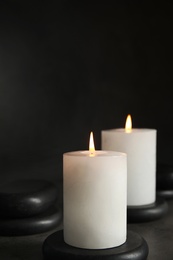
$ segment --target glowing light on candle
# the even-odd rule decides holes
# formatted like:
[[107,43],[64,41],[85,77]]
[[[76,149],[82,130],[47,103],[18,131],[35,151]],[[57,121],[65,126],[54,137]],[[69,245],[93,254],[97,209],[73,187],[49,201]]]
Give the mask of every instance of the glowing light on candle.
[[132,121],[130,113],[127,117],[125,126],[125,130],[128,134],[129,133],[132,131]]
[[91,132],[90,135],[89,146],[90,156],[94,156],[95,154],[95,147],[94,143],[93,132]]

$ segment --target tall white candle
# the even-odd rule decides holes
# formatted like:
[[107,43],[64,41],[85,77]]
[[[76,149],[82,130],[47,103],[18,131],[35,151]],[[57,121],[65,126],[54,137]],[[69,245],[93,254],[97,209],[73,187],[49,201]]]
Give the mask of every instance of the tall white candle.
[[154,129],[131,129],[127,127],[126,129],[117,129],[103,130],[101,134],[101,140],[103,150],[110,150],[123,152],[127,154],[127,206],[134,206],[147,205],[155,202],[156,196],[156,137],[157,131]]
[[91,153],[90,151],[76,151],[63,154],[63,197],[64,203],[63,207],[64,211],[63,215],[64,235],[64,241],[69,245],[81,248],[92,249],[98,249],[115,247],[123,244],[126,240],[126,211],[127,203],[126,199],[127,195],[127,165],[126,154],[112,151],[95,151]]

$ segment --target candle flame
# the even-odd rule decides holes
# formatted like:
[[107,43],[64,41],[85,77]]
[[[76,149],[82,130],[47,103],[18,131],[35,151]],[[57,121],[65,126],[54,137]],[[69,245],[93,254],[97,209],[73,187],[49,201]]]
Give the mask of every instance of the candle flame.
[[93,132],[91,132],[90,135],[89,146],[90,156],[94,156],[95,150],[94,140],[93,136]]
[[127,133],[131,132],[132,128],[132,121],[131,116],[129,113],[126,120],[125,129],[125,130]]

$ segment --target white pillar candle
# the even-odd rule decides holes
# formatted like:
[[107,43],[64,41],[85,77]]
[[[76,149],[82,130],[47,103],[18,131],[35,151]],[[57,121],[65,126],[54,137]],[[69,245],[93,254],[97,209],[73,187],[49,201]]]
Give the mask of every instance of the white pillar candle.
[[64,211],[63,215],[64,237],[64,241],[68,244],[79,248],[92,249],[99,249],[115,247],[123,244],[126,240],[126,223],[127,191],[127,165],[126,154],[112,151],[96,151],[92,153],[89,151],[76,151],[63,154],[63,207]]
[[127,154],[127,206],[136,206],[147,205],[155,202],[156,196],[156,133],[157,133],[155,129],[129,129],[116,129],[104,130],[101,132],[102,146],[102,150],[111,150],[116,151],[123,152]]

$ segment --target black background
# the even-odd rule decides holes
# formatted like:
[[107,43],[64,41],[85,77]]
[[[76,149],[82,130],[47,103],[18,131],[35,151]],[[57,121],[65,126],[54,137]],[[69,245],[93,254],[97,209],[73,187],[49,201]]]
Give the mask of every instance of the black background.
[[157,162],[172,163],[173,153],[173,96],[172,91],[173,75],[173,1],[167,1],[106,1],[98,4],[85,1],[0,1],[0,162],[3,167],[15,162],[39,160],[54,157],[61,164],[63,152],[88,149],[89,133],[93,130],[97,150],[101,148],[101,129],[124,127],[126,116],[131,113],[133,121],[133,128],[157,128]]

